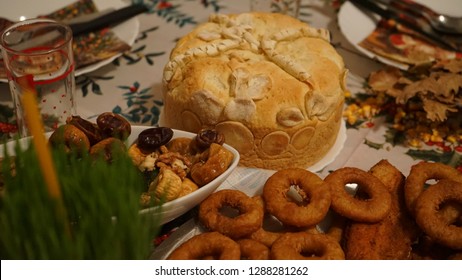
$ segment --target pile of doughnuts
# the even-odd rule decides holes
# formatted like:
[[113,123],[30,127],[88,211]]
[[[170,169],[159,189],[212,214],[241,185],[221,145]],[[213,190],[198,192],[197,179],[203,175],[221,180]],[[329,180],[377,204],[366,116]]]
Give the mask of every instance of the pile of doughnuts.
[[[178,245],[166,259],[313,259],[462,259],[462,174],[452,167],[439,163],[421,162],[413,166],[407,178],[386,160],[381,160],[368,171],[352,167],[346,167],[335,170],[323,179],[308,170],[297,168],[288,168],[275,172],[265,183],[261,194],[251,197],[239,190],[225,189],[212,194],[199,205],[198,220],[205,231]],[[326,220],[329,225],[326,230],[320,229],[326,227]],[[437,182],[428,187],[432,180]]]

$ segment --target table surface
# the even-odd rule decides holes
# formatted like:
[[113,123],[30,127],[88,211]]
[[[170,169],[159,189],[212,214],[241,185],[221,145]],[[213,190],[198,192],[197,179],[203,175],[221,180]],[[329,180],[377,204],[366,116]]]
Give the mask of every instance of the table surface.
[[[236,13],[248,11],[250,6],[248,0],[231,1],[219,0],[172,0],[164,1],[150,0],[149,3],[155,4],[150,12],[138,16],[140,27],[139,33],[133,47],[113,62],[94,71],[77,77],[77,91],[76,95],[77,113],[84,118],[94,120],[100,113],[110,111],[124,114],[133,125],[157,125],[162,107],[162,73],[170,52],[178,39],[189,32],[199,23],[206,21],[211,13]],[[323,178],[328,172],[344,166],[351,166],[367,170],[380,160],[386,159],[405,175],[409,173],[410,167],[421,159],[409,155],[410,148],[402,145],[392,145],[386,141],[386,125],[378,120],[371,126],[349,127],[346,131],[346,141],[335,160],[318,173]],[[337,1],[309,0],[302,0],[299,19],[315,27],[328,29],[331,33],[332,43],[342,56],[349,71],[347,85],[352,94],[361,92],[365,77],[371,72],[385,67],[380,62],[371,59],[360,53],[345,38],[337,25]],[[238,168],[222,187],[245,188],[258,180],[260,186],[271,172],[257,170],[253,173]],[[10,106],[11,102],[8,85],[3,82],[0,86],[0,103]],[[132,101],[142,98],[145,102],[146,113],[141,114],[137,103]],[[262,176],[242,176],[256,173]]]

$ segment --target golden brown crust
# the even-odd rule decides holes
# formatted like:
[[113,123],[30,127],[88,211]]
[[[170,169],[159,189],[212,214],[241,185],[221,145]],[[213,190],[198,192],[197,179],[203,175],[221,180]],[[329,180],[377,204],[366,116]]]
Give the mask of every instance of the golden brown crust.
[[247,13],[234,15],[215,15],[181,39],[171,53],[170,60],[164,69],[165,101],[163,115],[166,125],[174,128],[195,132],[203,128],[212,127],[225,134],[226,142],[236,148],[241,154],[241,165],[275,170],[290,167],[308,167],[322,159],[335,142],[340,127],[345,88],[344,81],[347,72],[342,59],[329,42],[329,36],[326,30],[313,28],[296,19],[278,14]]
[[[252,233],[261,228],[263,221],[263,209],[251,198],[244,193],[238,190],[224,189],[211,194],[199,205],[199,219],[205,228],[219,232],[234,239],[250,235]],[[225,207],[229,207],[239,212],[236,216],[228,215],[222,212]]]
[[422,230],[436,242],[452,249],[462,250],[462,227],[456,224],[447,223],[449,222],[439,214],[441,207],[445,202],[450,201],[458,203],[460,206],[462,203],[462,183],[446,179],[442,179],[437,183],[428,187],[416,200],[415,207],[416,222]]
[[392,196],[392,203],[390,211],[385,219],[377,223],[351,223],[348,227],[344,239],[345,243],[344,250],[347,259],[360,259],[364,260],[381,259],[406,259],[410,258],[411,246],[417,237],[419,231],[414,221],[408,213],[404,200],[404,178],[403,174],[386,160],[382,160],[372,167],[369,172],[380,180],[390,192]]
[[240,259],[240,247],[235,241],[217,232],[207,232],[194,236],[183,243],[178,247],[168,256],[167,260],[188,260],[209,259],[232,260],[236,260]]
[[[377,178],[369,173],[354,167],[343,167],[331,172],[324,180],[330,188],[332,197],[331,208],[337,213],[347,218],[360,222],[367,222],[371,223],[380,221],[387,215],[391,207],[391,195],[382,182]],[[346,184],[357,184],[356,196],[351,195],[345,188]],[[363,194],[366,194],[366,200]]]
[[274,242],[271,248],[271,255],[272,259],[281,260],[317,259],[330,260],[341,260],[345,259],[344,253],[339,243],[327,235],[319,234],[313,234],[305,232],[298,232],[296,233],[286,233]]
[[239,244],[241,252],[241,259],[248,260],[268,260],[269,258],[270,253],[270,249],[265,245],[255,240],[246,238],[248,239],[243,239],[237,240],[238,245]]
[[[314,226],[323,220],[329,209],[331,202],[331,195],[329,187],[322,179],[315,174],[305,169],[297,168],[291,168],[278,171],[271,176],[266,182],[263,189],[263,198],[265,202],[265,207],[268,212],[287,225],[299,227],[307,227]],[[288,193],[292,186],[298,187],[308,198],[299,203],[290,198]]]

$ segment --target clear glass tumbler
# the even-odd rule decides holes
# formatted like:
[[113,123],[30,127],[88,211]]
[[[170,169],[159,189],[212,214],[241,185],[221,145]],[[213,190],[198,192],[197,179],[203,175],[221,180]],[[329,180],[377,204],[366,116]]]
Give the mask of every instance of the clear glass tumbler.
[[19,135],[23,137],[29,135],[24,116],[28,112],[24,111],[21,102],[21,97],[25,90],[34,90],[37,95],[37,101],[46,131],[53,131],[60,125],[65,123],[68,117],[76,114],[74,93],[75,95],[74,59],[72,49],[72,31],[68,26],[48,19],[31,19],[16,23],[4,30],[0,38],[0,44],[4,61],[17,119]]

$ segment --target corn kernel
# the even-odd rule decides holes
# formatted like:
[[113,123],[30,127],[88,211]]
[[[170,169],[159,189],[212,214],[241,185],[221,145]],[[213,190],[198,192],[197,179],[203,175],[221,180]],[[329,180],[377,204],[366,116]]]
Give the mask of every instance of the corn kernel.
[[441,136],[437,135],[431,135],[430,140],[431,141],[437,143],[443,142],[443,138]]
[[421,136],[422,141],[425,142],[429,142],[431,137],[431,135],[427,133],[423,133]]
[[448,136],[446,140],[453,144],[457,142],[457,137],[453,135],[449,135],[451,136]]
[[364,105],[362,109],[363,110],[363,114],[366,118],[370,118],[371,116],[371,106],[369,105]]
[[347,117],[347,122],[351,125],[355,124],[357,120],[357,117],[353,115],[351,115]]
[[408,142],[409,146],[417,148],[421,147],[421,141],[417,139],[414,138],[409,141]]

